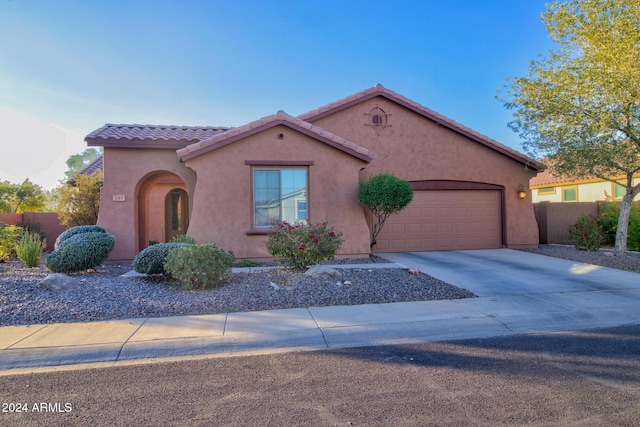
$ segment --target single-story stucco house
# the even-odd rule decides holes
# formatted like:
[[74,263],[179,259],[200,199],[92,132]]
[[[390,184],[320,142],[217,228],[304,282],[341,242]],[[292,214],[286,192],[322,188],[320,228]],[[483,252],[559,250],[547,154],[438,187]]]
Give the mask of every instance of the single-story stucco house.
[[358,182],[381,172],[388,172],[410,182],[415,190],[414,199],[406,209],[388,220],[373,249],[378,252],[532,247],[538,244],[538,231],[529,192],[522,192],[539,168],[536,161],[426,108],[380,85],[368,89],[296,117],[280,112],[237,128],[108,124],[86,136],[87,145],[104,147],[103,162],[104,181],[98,223],[116,237],[116,243],[110,261],[130,260],[152,240],[167,241],[177,234],[187,233],[199,242],[214,242],[220,247],[234,252],[237,258],[267,259],[266,240],[270,223],[275,219],[292,221],[327,222],[343,233],[344,243],[338,256],[369,256],[372,216],[358,203]]

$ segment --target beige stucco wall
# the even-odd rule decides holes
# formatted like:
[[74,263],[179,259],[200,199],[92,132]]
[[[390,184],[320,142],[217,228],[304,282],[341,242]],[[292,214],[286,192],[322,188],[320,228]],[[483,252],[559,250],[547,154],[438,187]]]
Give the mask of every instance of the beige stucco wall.
[[[382,172],[389,172],[407,181],[436,180],[469,181],[503,186],[505,190],[505,213],[506,243],[508,247],[532,246],[538,244],[538,231],[529,190],[525,200],[518,199],[517,192],[521,185],[528,189],[528,182],[536,173],[526,169],[524,165],[512,159],[433,122],[414,112],[384,98],[377,97],[318,120],[314,124],[374,151],[379,155],[363,172],[363,178]],[[368,113],[376,107],[383,109],[388,115],[388,127],[380,130],[368,125],[369,121]]]
[[[198,242],[213,242],[222,248],[233,251],[236,257],[259,259],[269,256],[266,250],[266,235],[253,235],[252,218],[252,166],[245,164],[245,160],[256,161],[312,161],[314,165],[308,166],[308,214],[310,223],[328,222],[336,229],[343,232],[345,242],[339,253],[358,256],[369,253],[369,233],[363,211],[357,200],[358,176],[359,170],[365,166],[365,162],[285,126],[279,125],[226,146],[186,161],[187,166],[197,172],[198,178],[194,194],[193,204],[198,208],[193,210],[188,234],[196,238]],[[277,138],[280,133],[285,136],[281,139]]]
[[[177,156],[175,150],[169,149],[126,149],[104,147],[104,167],[105,181],[101,193],[101,203],[98,224],[115,236],[115,245],[108,261],[131,260],[137,253],[141,249],[137,239],[140,216],[146,213],[137,209],[137,199],[141,190],[144,190],[144,183],[150,181],[155,173],[163,171],[175,174],[185,183],[188,193],[192,195],[195,185],[196,177],[194,172],[184,166]],[[120,196],[124,201],[115,201],[113,196]],[[148,236],[143,236],[144,241],[148,241]]]
[[[615,195],[614,183],[606,181],[602,181],[598,182],[590,182],[564,186],[556,186],[554,194],[539,194],[539,189],[531,189],[534,203],[542,202],[546,201],[551,202],[563,202],[563,188],[577,188],[577,201],[582,202],[605,201],[607,197],[611,197]],[[632,184],[637,185],[640,181],[640,179],[635,178]],[[639,200],[637,196],[635,200]]]

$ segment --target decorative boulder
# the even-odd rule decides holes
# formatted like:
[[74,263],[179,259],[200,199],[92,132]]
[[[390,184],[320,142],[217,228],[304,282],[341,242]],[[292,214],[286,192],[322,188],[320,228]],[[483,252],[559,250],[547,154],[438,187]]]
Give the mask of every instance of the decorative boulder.
[[36,285],[39,287],[53,291],[72,291],[76,289],[81,286],[81,282],[76,279],[66,275],[59,273],[54,273],[49,275]]
[[304,274],[313,278],[317,279],[329,277],[335,278],[342,276],[341,272],[335,269],[326,266],[318,265],[314,265],[307,270]]

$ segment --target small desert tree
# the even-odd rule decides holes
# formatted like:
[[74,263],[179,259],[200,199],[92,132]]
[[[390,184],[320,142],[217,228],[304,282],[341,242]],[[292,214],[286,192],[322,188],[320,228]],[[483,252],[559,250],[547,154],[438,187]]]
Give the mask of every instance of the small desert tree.
[[413,189],[408,182],[388,173],[382,173],[360,182],[358,196],[360,203],[370,210],[376,218],[378,222],[373,225],[371,243],[372,248],[376,243],[376,239],[382,228],[387,218],[391,215],[399,212],[407,206],[413,198]]
[[82,225],[92,225],[96,224],[98,216],[100,200],[100,190],[102,186],[103,175],[101,170],[97,170],[89,176],[81,174],[75,176],[74,185],[67,184],[60,188],[57,203],[57,208],[58,216],[62,224],[68,227],[72,227]]

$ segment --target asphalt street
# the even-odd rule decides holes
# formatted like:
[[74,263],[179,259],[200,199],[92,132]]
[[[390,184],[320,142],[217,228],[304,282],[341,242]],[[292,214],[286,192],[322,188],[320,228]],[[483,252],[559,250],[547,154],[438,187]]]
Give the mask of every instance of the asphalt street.
[[312,425],[316,426],[465,425],[640,425],[640,325],[576,332],[555,332],[497,338],[325,350],[321,351],[147,363],[106,368],[68,370],[0,376],[0,425],[5,426],[111,426],[122,425],[153,426],[162,425],[179,426],[230,425],[257,426]]

